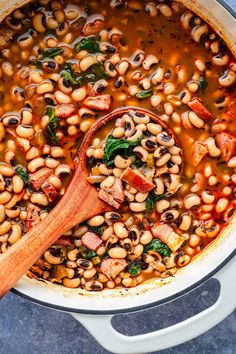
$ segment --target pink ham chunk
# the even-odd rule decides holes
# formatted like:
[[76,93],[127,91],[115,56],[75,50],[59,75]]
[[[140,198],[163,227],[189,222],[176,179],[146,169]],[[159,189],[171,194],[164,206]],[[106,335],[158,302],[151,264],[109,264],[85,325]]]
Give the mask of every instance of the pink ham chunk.
[[138,191],[142,193],[147,193],[150,191],[154,188],[155,188],[155,184],[154,184],[151,182],[142,174],[137,170],[134,170],[129,167],[128,167],[121,176],[121,180],[125,181],[127,183]]
[[99,198],[101,199],[110,205],[117,209],[119,209],[121,205],[124,201],[124,189],[122,183],[122,182],[119,178],[115,178],[115,181],[111,189],[100,189],[99,192]]
[[102,241],[99,236],[92,232],[86,232],[82,237],[82,243],[83,245],[91,250],[95,251],[101,246],[102,242]]
[[106,258],[108,259],[104,259],[101,264],[101,272],[105,274],[109,279],[113,279],[122,271],[123,271],[128,264],[128,263],[126,260],[122,259],[118,259]]
[[212,115],[209,111],[202,103],[199,98],[193,98],[192,100],[188,102],[189,109],[190,107],[198,116],[204,120],[208,120],[208,119],[212,118]]
[[53,170],[48,168],[43,168],[33,174],[30,175],[30,183],[34,189],[39,190],[42,186],[43,184],[53,172]]
[[43,183],[42,188],[43,192],[45,193],[48,198],[50,202],[53,202],[59,194],[55,187],[47,180]]
[[100,111],[105,111],[110,109],[112,102],[111,96],[109,95],[98,95],[100,96],[91,97],[87,97],[83,102],[85,106],[91,109],[97,110]]
[[75,106],[72,104],[60,104],[62,105],[58,105],[55,109],[55,116],[61,119],[66,119],[72,116],[76,111],[76,106]]
[[167,245],[171,250],[173,252],[177,251],[181,246],[185,240],[185,239],[183,236],[179,235],[176,233],[174,231],[169,225],[165,224],[161,225],[159,225],[152,228],[151,227],[151,231],[154,236],[154,237],[159,239]]

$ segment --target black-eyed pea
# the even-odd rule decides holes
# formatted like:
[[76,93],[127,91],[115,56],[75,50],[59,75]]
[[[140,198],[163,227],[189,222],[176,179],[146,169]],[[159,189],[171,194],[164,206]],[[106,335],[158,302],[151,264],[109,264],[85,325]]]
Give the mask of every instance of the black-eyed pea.
[[132,281],[132,277],[131,279],[130,277],[122,280],[122,284],[126,287],[131,287],[133,279]]
[[80,130],[84,133],[85,133],[89,130],[92,125],[93,125],[94,121],[93,119],[87,119],[83,121],[80,124]]
[[228,186],[225,186],[222,191],[225,196],[230,196],[232,192],[232,188]]
[[94,151],[94,158],[98,159],[102,159],[104,156],[104,152],[103,148],[96,148]]
[[191,225],[192,220],[190,215],[186,214],[182,214],[181,217],[181,222],[179,226],[180,229],[184,231],[190,230],[189,229]]
[[13,69],[13,67],[11,63],[9,62],[3,62],[2,65],[2,70],[3,74],[9,77],[12,77],[14,72]]
[[195,112],[191,111],[188,114],[188,118],[192,125],[199,129],[203,127],[205,123],[204,122]]
[[82,87],[77,89],[76,89],[72,92],[71,96],[74,101],[79,102],[83,101],[86,97],[87,95],[87,91],[86,87]]
[[117,212],[106,212],[104,216],[105,217],[105,221],[109,223],[112,223],[117,221],[121,219],[121,215]]
[[220,76],[218,80],[220,85],[224,87],[228,87],[234,84],[236,80],[236,73],[234,71],[230,70],[225,70],[221,76]]
[[236,168],[236,156],[233,156],[228,162],[228,167],[232,168]]
[[94,280],[90,281],[89,281],[85,283],[85,289],[88,291],[101,291],[103,289],[103,285],[100,281]]
[[76,114],[74,115],[70,116],[72,117],[67,118],[66,122],[70,125],[77,125],[81,122],[81,118]]
[[15,158],[15,152],[11,150],[7,150],[9,151],[6,151],[4,159],[6,163],[6,164],[10,165],[14,165],[16,159]]
[[108,253],[111,258],[118,259],[122,259],[126,258],[127,254],[126,250],[124,248],[120,247],[115,247],[111,248],[108,252]]
[[113,228],[115,233],[117,237],[123,239],[128,237],[128,231],[125,226],[122,222],[116,222],[115,224],[114,222]]
[[24,186],[24,183],[20,176],[16,175],[14,177],[13,175],[12,181],[13,189],[14,193],[19,193],[23,190]]
[[21,211],[19,216],[21,220],[27,220],[28,215],[27,211],[23,210]]
[[148,197],[148,193],[144,193],[138,192],[135,196],[135,200],[140,203],[140,202],[144,202],[147,198]]
[[66,267],[72,269],[77,268],[77,263],[73,261],[67,261],[66,263]]
[[73,230],[73,237],[80,237],[84,235],[88,230],[88,227],[86,225],[82,225],[77,227]]
[[21,112],[22,119],[22,123],[23,125],[27,125],[31,124],[33,119],[33,115],[31,111],[30,110],[26,110],[26,109]]
[[113,233],[113,227],[111,226],[109,227],[107,227],[103,232],[101,238],[103,241],[107,241],[111,236]]
[[188,265],[191,259],[189,255],[182,255],[184,256],[180,256],[178,259],[178,263],[177,261],[178,267],[183,267],[187,265],[187,263]]
[[128,60],[124,59],[123,58],[120,62],[120,63],[117,64],[116,67],[118,74],[122,76],[126,74],[124,73],[126,73],[128,69],[130,64],[129,64]]
[[104,222],[105,220],[103,216],[102,215],[98,215],[96,216],[95,216],[87,220],[87,224],[90,226],[94,227],[101,226]]
[[217,213],[221,213],[225,211],[229,204],[229,200],[226,198],[221,198],[217,201],[216,206],[215,208]]
[[106,283],[108,280],[108,279],[103,273],[99,273],[98,276],[98,281],[102,283]]
[[0,205],[6,204],[10,201],[12,196],[10,192],[6,191],[5,191],[1,193],[0,194]]
[[107,288],[112,289],[115,287],[115,282],[111,280],[109,280],[106,284]]
[[148,2],[145,7],[145,12],[147,12],[150,16],[151,17],[156,17],[158,12],[157,9],[156,4],[152,2]]
[[156,137],[157,142],[161,145],[169,147],[173,146],[175,142],[173,137],[169,135],[165,132],[161,132],[163,133],[159,133]]
[[179,211],[178,211],[174,209],[170,209],[166,211],[162,214],[161,215],[161,220],[163,221],[170,222],[176,220],[179,216]]
[[163,3],[163,4],[158,5],[158,8],[162,14],[166,17],[171,17],[173,13],[171,7]]
[[123,158],[122,156],[118,155],[117,155],[114,160],[114,163],[117,168],[121,169],[125,169],[131,165],[132,163],[132,162],[131,158]]
[[215,238],[218,234],[220,231],[220,225],[218,224],[216,224],[214,225],[207,228],[206,227],[206,231],[207,237],[211,238]]
[[129,237],[132,241],[133,245],[135,245],[139,244],[140,237],[140,233],[139,229],[135,226],[134,226],[130,228],[129,231]]
[[160,94],[153,94],[150,99],[151,104],[153,108],[157,108],[160,104],[162,102],[162,98]]
[[216,157],[220,156],[221,152],[221,150],[216,146],[215,139],[213,137],[209,137],[205,142],[207,146],[209,154],[212,157]]
[[51,175],[48,180],[50,184],[51,183],[56,189],[60,189],[62,187],[62,183],[60,179],[56,176],[55,175]]
[[24,125],[22,124],[17,126],[16,131],[17,135],[23,138],[27,138],[25,139],[31,138],[34,134],[34,130],[31,125]]
[[160,195],[164,193],[164,189],[165,189],[164,183],[161,177],[158,177],[154,179],[154,183],[156,184],[155,194]]
[[13,167],[4,163],[0,163],[0,174],[4,176],[5,177],[12,177],[15,173],[15,171]]
[[192,194],[188,194],[184,199],[184,205],[185,209],[189,210],[190,209],[195,207],[201,204],[201,201],[199,196],[193,193]]
[[208,180],[208,185],[211,186],[215,186],[218,182],[217,177],[213,175],[214,176],[210,176]]
[[199,244],[201,240],[201,239],[198,235],[194,234],[193,234],[191,235],[190,236],[189,241],[189,245],[193,248],[197,247]]
[[131,202],[130,205],[130,209],[135,212],[141,212],[145,210],[146,210],[146,203],[144,202],[139,203],[137,202]]
[[161,200],[156,203],[156,209],[159,214],[163,213],[166,210],[170,207],[170,202],[168,200],[164,199]]
[[142,254],[144,249],[143,245],[139,244],[135,246],[133,252],[133,256],[136,258],[140,257]]
[[208,191],[203,191],[205,192],[202,192],[201,196],[204,203],[208,204],[212,204],[214,202],[215,198],[215,196]]
[[71,173],[71,169],[70,169],[69,165],[65,164],[62,164],[58,166],[55,170],[55,175],[60,178],[66,177]]
[[21,238],[22,234],[22,230],[20,225],[18,224],[13,224],[12,227],[12,231],[8,239],[8,241],[10,244],[14,244],[16,242]]
[[143,51],[139,50],[138,50],[134,52],[130,59],[130,64],[132,68],[136,68],[140,66],[141,66],[145,56]]
[[70,250],[67,255],[68,259],[71,261],[76,261],[77,257],[79,251],[76,249],[72,249],[74,250]]
[[42,95],[46,93],[49,93],[54,91],[54,87],[52,83],[49,81],[45,82],[43,82],[38,85],[36,91],[38,95]]
[[1,223],[5,220],[6,214],[5,206],[4,205],[0,205],[0,223]]
[[152,241],[153,237],[151,232],[147,230],[143,231],[142,230],[140,237],[140,242],[142,245],[146,245],[150,243]]
[[78,288],[80,285],[81,281],[79,277],[70,279],[71,278],[66,277],[64,278],[63,278],[62,282],[65,287],[70,288]]
[[170,153],[166,153],[156,160],[156,165],[157,167],[161,167],[165,165],[171,158],[172,157]]
[[60,165],[60,161],[57,160],[49,157],[48,156],[45,160],[45,166],[51,169],[54,169]]
[[67,104],[71,102],[71,100],[70,96],[66,94],[59,90],[58,90],[54,92],[55,99],[59,102],[57,103],[66,104]]
[[33,193],[31,196],[30,201],[34,204],[36,204],[44,206],[48,206],[49,202],[45,194],[39,193]]
[[[27,167],[28,167],[29,172],[32,173],[37,172],[35,171],[44,166],[45,166],[45,160],[41,157],[37,157],[39,158],[35,158],[29,162]],[[1,174],[1,170],[0,172]]]
[[107,250],[105,246],[100,246],[97,250],[96,252],[98,256],[101,256],[105,254]]
[[3,221],[2,225],[1,223],[0,226],[0,236],[7,234],[11,229],[12,227],[11,222],[7,221]]
[[90,279],[94,277],[97,272],[98,271],[94,268],[90,268],[92,269],[86,269],[83,274],[83,277],[86,279]]
[[70,125],[67,130],[69,136],[75,136],[76,135],[78,131],[76,126],[72,125]]

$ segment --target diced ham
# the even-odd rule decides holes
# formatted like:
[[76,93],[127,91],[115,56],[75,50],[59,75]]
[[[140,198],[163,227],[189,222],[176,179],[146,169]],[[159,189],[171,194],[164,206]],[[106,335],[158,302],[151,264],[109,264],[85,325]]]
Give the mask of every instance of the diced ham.
[[98,95],[100,96],[91,97],[87,97],[83,102],[84,105],[89,108],[100,111],[105,111],[110,109],[112,102],[111,96],[109,95]]
[[199,98],[193,98],[192,100],[188,102],[189,109],[190,107],[198,116],[204,120],[206,120],[212,118],[212,115],[209,111],[202,103]]
[[59,194],[56,188],[47,180],[43,183],[42,188],[43,192],[45,193],[48,198],[50,202],[53,202]]
[[172,252],[174,252],[178,250],[185,240],[185,239],[183,236],[179,235],[176,233],[174,231],[169,225],[165,224],[161,225],[159,225],[152,228],[151,231],[154,237],[159,239],[166,244],[170,248]]
[[134,170],[129,167],[123,172],[123,173],[120,178],[138,191],[142,193],[146,193],[150,191],[155,188],[155,184],[154,184],[147,179],[146,177],[137,170]]
[[216,135],[216,142],[221,151],[222,157],[225,161],[229,161],[230,159],[233,155],[235,151],[236,141],[236,137],[233,135],[229,133],[225,132],[221,132]]
[[112,206],[117,209],[119,209],[121,205],[122,204],[118,202],[114,199],[113,195],[103,189],[100,189],[98,195],[100,199],[104,201],[108,204]]
[[60,104],[62,105],[58,105],[55,109],[55,116],[62,119],[66,119],[72,116],[76,111],[76,106],[75,106],[72,104]]
[[112,187],[112,193],[114,200],[120,203],[123,203],[124,201],[124,189],[122,183],[122,182],[119,178],[115,178],[115,181]]
[[101,272],[105,274],[109,279],[113,279],[122,271],[123,271],[128,264],[128,263],[126,260],[122,259],[118,259],[106,258],[108,259],[104,259],[101,264]]
[[192,159],[191,160],[192,165],[196,167],[201,161],[208,152],[208,150],[206,146],[201,142],[200,141],[196,141],[193,145]]
[[99,33],[102,28],[103,30],[104,24],[104,18],[105,17],[96,15],[96,17],[93,15],[89,17],[82,30],[83,34],[86,36],[94,35]]
[[35,190],[39,190],[42,186],[43,184],[53,172],[53,170],[48,168],[43,168],[33,174],[30,175],[30,183]]
[[110,205],[117,209],[119,209],[121,205],[124,201],[124,190],[122,182],[119,178],[115,178],[115,181],[111,188],[107,189],[100,189],[98,194],[100,199],[101,199]]
[[82,244],[88,248],[94,251],[96,251],[101,245],[103,241],[101,240],[99,236],[92,232],[86,232],[82,237]]
[[72,245],[72,242],[71,237],[70,237],[63,236],[59,238],[55,243],[55,244],[63,246],[68,246]]

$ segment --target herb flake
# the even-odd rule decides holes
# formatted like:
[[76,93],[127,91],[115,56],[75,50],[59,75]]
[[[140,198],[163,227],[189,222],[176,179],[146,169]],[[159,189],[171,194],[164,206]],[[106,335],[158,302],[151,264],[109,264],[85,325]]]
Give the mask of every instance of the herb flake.
[[153,239],[150,243],[146,245],[144,249],[144,253],[147,253],[149,251],[155,251],[159,253],[159,254],[163,256],[168,257],[171,255],[171,251],[169,247],[161,241],[158,239]]

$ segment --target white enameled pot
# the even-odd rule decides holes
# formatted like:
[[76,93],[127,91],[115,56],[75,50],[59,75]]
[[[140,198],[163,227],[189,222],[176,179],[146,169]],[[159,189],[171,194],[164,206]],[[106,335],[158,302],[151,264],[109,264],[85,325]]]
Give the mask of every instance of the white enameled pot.
[[[23,277],[12,291],[30,300],[49,307],[72,313],[75,318],[80,321],[97,340],[102,345],[108,350],[115,353],[143,353],[158,350],[177,345],[193,338],[203,333],[217,324],[233,311],[236,306],[236,282],[235,271],[236,261],[233,257],[236,252],[236,222],[235,217],[226,231],[189,265],[178,272],[174,279],[157,280],[142,284],[135,288],[130,289],[106,290],[96,293],[89,293],[80,289],[66,289],[57,285]],[[173,326],[147,334],[132,337],[128,337],[119,333],[112,327],[111,320],[113,314],[124,313],[146,309],[168,302],[192,290],[211,277],[213,277],[219,281],[221,286],[220,296],[216,303],[211,307],[197,315]],[[236,57],[236,20],[233,15],[222,0],[179,0],[208,22],[224,39]],[[23,0],[0,0],[0,20],[14,9],[28,2]]]

